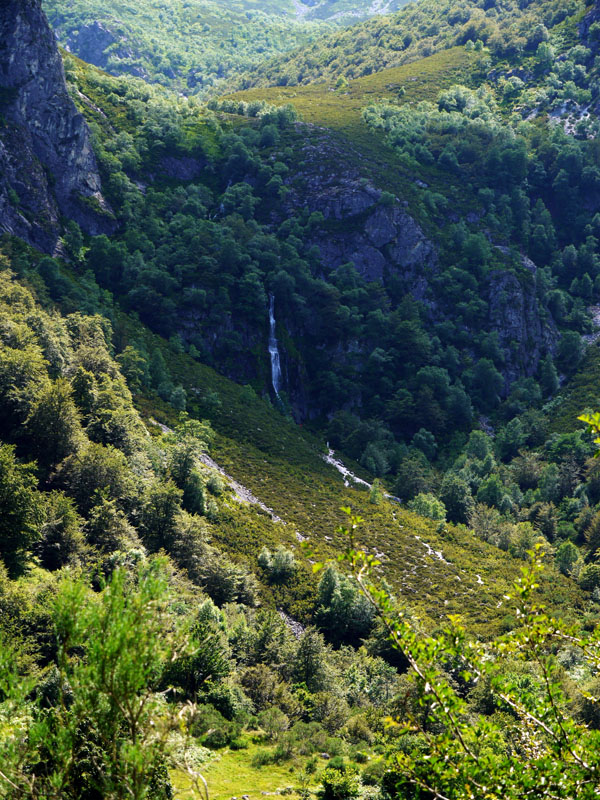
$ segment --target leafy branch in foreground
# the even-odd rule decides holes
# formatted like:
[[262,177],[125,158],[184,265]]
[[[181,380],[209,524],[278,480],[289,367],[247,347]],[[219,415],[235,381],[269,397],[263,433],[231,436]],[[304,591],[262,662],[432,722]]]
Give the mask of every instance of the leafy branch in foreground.
[[[394,647],[401,651],[409,664],[409,678],[417,701],[402,721],[389,720],[397,735],[397,747],[385,783],[400,798],[428,797],[437,800],[521,800],[525,798],[595,798],[600,796],[600,732],[576,721],[570,713],[571,698],[565,694],[563,670],[556,657],[557,649],[567,646],[579,650],[582,661],[595,674],[600,666],[600,630],[586,636],[549,616],[535,598],[543,568],[540,548],[529,552],[530,561],[514,586],[514,594],[503,599],[515,603],[518,628],[505,635],[486,643],[469,638],[457,617],[450,617],[448,627],[433,637],[416,630],[407,613],[397,607],[388,591],[380,587],[373,574],[379,562],[358,547],[355,536],[363,520],[344,509],[350,521],[337,530],[347,538],[348,547],[340,559],[349,566],[363,593],[377,609]],[[476,688],[487,693],[487,714],[477,714],[464,698]],[[589,702],[598,700],[580,692]],[[529,679],[522,680],[525,668]]]
[[[173,611],[174,599],[166,559],[156,558],[129,572],[117,567],[103,591],[93,593],[83,580],[64,580],[52,609],[57,648],[57,665],[46,673],[41,682],[34,677],[21,677],[18,656],[4,641],[0,649],[0,798],[46,800],[88,797],[109,800],[167,800],[172,794],[167,768],[172,733],[184,729],[186,708],[169,704],[161,688],[166,668],[192,648],[188,626]],[[202,777],[190,771],[190,776],[201,789]]]
[[[592,414],[584,413],[578,417],[578,420],[587,424],[591,433],[594,438],[594,443],[599,449],[600,447],[600,412],[596,412]],[[594,454],[597,459],[600,455],[600,449]]]

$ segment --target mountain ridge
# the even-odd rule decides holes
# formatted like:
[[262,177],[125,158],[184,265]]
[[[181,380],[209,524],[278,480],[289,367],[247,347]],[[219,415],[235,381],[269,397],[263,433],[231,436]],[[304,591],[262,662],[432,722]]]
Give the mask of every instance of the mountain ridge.
[[575,25],[565,32],[563,23],[579,11],[580,18],[584,17],[586,5],[578,0],[570,0],[566,3],[537,0],[524,6],[511,5],[481,8],[477,0],[469,0],[456,8],[451,0],[421,0],[416,4],[409,4],[398,12],[382,19],[375,17],[345,31],[337,31],[304,48],[300,48],[282,58],[265,63],[254,77],[250,74],[242,78],[242,87],[300,85],[324,81],[349,80],[414,61],[452,47],[480,39],[495,55],[518,59],[523,50],[538,44],[537,37],[554,28],[572,38],[575,33]]

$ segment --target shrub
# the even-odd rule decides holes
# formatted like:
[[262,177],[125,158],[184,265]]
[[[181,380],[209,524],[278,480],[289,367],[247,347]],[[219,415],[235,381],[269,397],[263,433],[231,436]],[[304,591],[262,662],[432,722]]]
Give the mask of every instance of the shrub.
[[190,729],[191,734],[200,740],[204,745],[213,749],[219,749],[225,747],[238,738],[241,731],[241,725],[228,720],[212,705],[199,705],[196,710]]
[[473,500],[470,488],[466,482],[456,474],[448,472],[444,478],[440,490],[440,498],[446,509],[449,519],[454,522],[466,522],[473,507]]
[[84,553],[84,539],[81,529],[82,520],[75,510],[73,501],[61,493],[56,492],[48,494],[45,515],[45,520],[42,526],[42,538],[38,546],[38,551],[42,565],[49,570],[55,570],[70,564],[77,564],[81,559]]
[[267,574],[269,580],[276,583],[280,582],[284,582],[292,577],[297,568],[295,557],[293,552],[280,545],[273,555],[267,547],[263,547],[258,557],[258,564]]
[[579,552],[577,547],[570,541],[566,541],[561,544],[556,553],[555,559],[557,567],[562,574],[569,575],[577,562],[579,557]]
[[12,571],[19,569],[24,563],[25,557],[39,537],[39,526],[43,518],[42,496],[37,493],[34,465],[21,465],[16,460],[13,447],[6,445],[0,445],[0,514],[0,552],[7,567]]
[[591,591],[600,587],[600,564],[588,564],[582,568],[579,578],[579,584],[584,590]]
[[270,739],[278,739],[282,734],[288,730],[290,722],[287,716],[278,708],[274,706],[261,712],[258,716],[259,723],[261,727]]
[[359,796],[360,792],[360,780],[358,774],[352,769],[337,769],[329,765],[324,771],[322,777],[322,784],[317,796],[323,800],[350,800]]
[[337,642],[346,641],[354,641],[367,635],[372,626],[374,618],[374,609],[361,594],[355,581],[339,573],[335,566],[330,565],[324,571],[318,586],[318,605],[315,617],[319,627],[326,631],[331,639]]
[[362,782],[367,785],[374,786],[380,786],[386,769],[386,765],[384,759],[379,759],[370,762],[362,771]]
[[446,522],[446,509],[443,503],[433,495],[428,493],[419,493],[413,500],[409,502],[408,507],[416,513],[423,517],[438,521]]

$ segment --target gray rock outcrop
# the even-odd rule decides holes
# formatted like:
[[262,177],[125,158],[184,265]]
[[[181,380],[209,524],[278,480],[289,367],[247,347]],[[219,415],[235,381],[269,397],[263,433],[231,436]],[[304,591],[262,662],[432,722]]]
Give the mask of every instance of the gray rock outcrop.
[[[405,282],[407,289],[416,299],[423,300],[427,289],[426,273],[436,268],[437,258],[435,247],[425,236],[421,228],[399,203],[384,206],[380,204],[381,193],[377,193],[369,206],[346,217],[348,229],[340,231],[325,231],[313,241],[318,246],[324,261],[328,266],[335,267],[351,261],[360,275],[368,281],[383,281],[388,273],[397,273]],[[349,207],[350,197],[337,200]]]
[[87,63],[93,64],[104,69],[108,64],[108,48],[116,43],[117,39],[115,34],[107,24],[99,21],[94,20],[87,23],[82,24],[77,31],[67,37],[66,42],[66,49],[76,54]]
[[489,309],[489,329],[497,333],[499,343],[506,360],[503,370],[507,392],[511,383],[522,376],[533,376],[536,372],[540,361],[548,352],[555,353],[560,337],[556,324],[549,311],[539,300],[537,288],[537,266],[529,259],[522,256],[522,265],[529,275],[518,276],[513,270],[495,270],[490,274],[488,303]]
[[43,250],[52,252],[59,236],[61,215],[77,221],[84,230],[92,234],[111,231],[115,224],[101,194],[100,179],[86,123],[68,95],[61,58],[39,0],[0,0],[0,230],[17,235]]
[[[437,251],[414,218],[407,212],[405,203],[383,192],[365,180],[348,152],[338,148],[325,131],[311,129],[307,126],[311,134],[307,139],[304,150],[305,161],[289,186],[288,209],[306,206],[312,212],[321,212],[326,223],[316,230],[311,242],[319,248],[324,265],[330,269],[351,261],[362,277],[369,281],[384,281],[387,275],[394,274],[402,280],[406,288],[416,299],[424,301],[428,286],[427,276],[437,272]],[[334,168],[344,164],[343,174]]]
[[579,33],[580,37],[589,48],[596,54],[600,49],[600,37],[593,35],[591,29],[593,24],[600,22],[600,0],[596,0],[586,15],[582,19],[579,24]]
[[[141,54],[129,35],[126,28],[117,20],[102,21],[93,19],[82,23],[75,30],[71,29],[68,19],[55,9],[52,15],[51,20],[57,39],[64,44],[65,49],[87,62],[116,75],[126,73],[149,81],[150,77],[139,61]],[[173,79],[176,75],[168,70],[164,72]]]

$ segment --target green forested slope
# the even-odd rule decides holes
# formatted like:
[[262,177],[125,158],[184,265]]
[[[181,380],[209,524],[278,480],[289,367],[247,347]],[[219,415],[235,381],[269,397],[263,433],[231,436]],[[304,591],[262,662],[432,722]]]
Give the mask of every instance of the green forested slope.
[[[538,280],[546,264],[550,267],[549,306],[554,316],[555,302],[567,292],[575,300],[568,315],[583,312],[581,334],[588,330],[585,307],[594,300],[596,288],[575,298],[579,288],[594,282],[566,266],[596,252],[597,242],[592,223],[597,206],[595,184],[586,181],[597,175],[594,116],[586,117],[586,108],[597,96],[594,42],[591,51],[556,33],[547,44],[520,56],[518,74],[507,69],[506,55],[495,53],[493,48],[453,48],[412,64],[341,84],[334,92],[327,84],[247,90],[231,100],[292,103],[310,124],[331,130],[341,149],[361,154],[366,172],[389,190],[403,197],[437,233],[450,229],[451,208],[457,210],[463,221],[468,219],[493,242],[527,253],[536,262]],[[521,468],[542,475],[534,465],[538,458],[545,459],[554,446],[547,436],[552,430],[557,444],[564,432],[576,430],[578,409],[594,405],[598,390],[594,346],[565,391],[566,403],[543,406],[544,386],[558,388],[549,365],[544,363],[538,376],[541,396],[535,401],[530,381],[520,381],[493,418],[504,427],[496,435],[496,454],[516,475]],[[444,303],[451,297],[465,311],[464,323],[482,299],[482,282],[474,295],[464,294],[486,256],[483,249],[462,263],[464,281],[454,295],[457,259],[463,236],[455,230],[447,259],[452,268],[443,274]],[[503,491],[510,495],[508,474],[502,465],[487,478],[474,478],[464,452],[453,468],[470,482],[476,500],[488,505],[492,494],[498,489],[493,505],[501,509]],[[539,501],[565,509],[568,500],[531,495],[526,481],[520,483],[525,497],[515,500],[522,520],[525,514],[540,530]],[[575,347],[577,363],[584,352],[576,346],[577,336],[564,330],[559,352]],[[574,495],[583,490],[582,472],[586,455],[571,475]],[[566,152],[583,154],[575,169],[580,178],[568,177]],[[410,471],[400,468],[397,493],[409,493]],[[514,145],[525,159],[517,167],[518,156],[504,176],[500,175]],[[577,257],[566,242],[579,225],[582,237]],[[559,512],[551,524],[566,532],[569,526]],[[439,326],[440,338],[447,343],[450,327]],[[577,83],[566,80],[569,69],[578,69]],[[472,523],[485,535],[486,524],[472,516]],[[572,205],[571,193],[577,185],[581,200]],[[537,450],[532,461],[520,448]],[[576,208],[587,208],[575,222]],[[522,168],[518,190],[513,181]],[[533,487],[543,485],[531,474]],[[566,461],[556,474],[565,475]],[[553,233],[545,226],[553,218]],[[435,415],[428,409],[429,425]],[[569,22],[573,32],[577,17]],[[460,83],[448,92],[444,87]],[[592,534],[581,531],[583,540]],[[556,250],[566,246],[561,257]]]
[[[3,510],[0,538],[3,563],[0,596],[3,670],[25,672],[38,693],[18,701],[11,683],[11,709],[31,716],[31,739],[16,743],[9,726],[0,738],[4,775],[35,797],[50,778],[64,796],[82,797],[99,788],[117,797],[130,786],[151,781],[155,798],[168,797],[167,765],[177,786],[185,787],[184,762],[203,770],[218,794],[224,775],[209,763],[223,746],[251,747],[252,759],[242,752],[245,786],[254,796],[260,786],[276,788],[260,771],[260,765],[284,761],[294,787],[312,754],[327,749],[361,765],[387,740],[382,720],[400,678],[381,656],[397,664],[358,591],[331,566],[321,578],[313,576],[299,540],[307,538],[320,558],[335,557],[345,545],[336,529],[340,503],[348,503],[366,518],[360,541],[382,560],[389,583],[425,627],[435,626],[450,612],[461,612],[471,629],[486,637],[515,623],[501,601],[519,572],[519,564],[465,530],[427,521],[364,490],[345,488],[340,475],[323,461],[323,445],[254,394],[198,364],[118,311],[105,295],[102,316],[76,311],[65,314],[47,298],[48,281],[55,291],[59,275],[67,308],[79,298],[99,307],[101,294],[90,275],[84,279],[6,238],[0,270],[1,369],[0,494]],[[542,591],[559,614],[578,617],[588,602],[573,583],[549,569]],[[359,653],[346,646],[336,653],[311,629],[296,640],[273,609],[282,607],[305,624],[315,622],[331,642],[349,644],[373,633]],[[193,736],[187,745],[147,726],[184,716],[186,699],[201,703],[188,722]],[[239,499],[219,470],[205,466],[205,452],[273,512]],[[148,370],[176,383],[168,405],[148,387]],[[73,771],[71,757],[94,742],[94,770]],[[122,727],[139,702],[145,709],[134,744]],[[26,766],[42,756],[48,771],[31,790]],[[69,688],[67,705],[55,705],[56,687],[58,667]],[[128,684],[103,682],[110,659]],[[277,751],[281,727],[291,726],[284,755]],[[88,692],[111,710],[107,716],[88,704]],[[355,680],[369,680],[368,695],[356,694]],[[313,760],[310,781],[320,781],[323,767]],[[135,763],[136,747],[144,748],[143,768]],[[171,559],[161,565],[152,555],[161,550]],[[155,691],[170,685],[167,704]],[[83,671],[78,661],[82,646],[87,654]],[[180,416],[187,393],[190,416]],[[344,603],[333,597],[343,587]],[[118,705],[125,696],[134,707]],[[38,714],[37,697],[47,710]]]
[[533,50],[553,32],[558,38],[572,39],[575,33],[572,22],[565,25],[565,20],[581,18],[587,6],[584,0],[534,0],[525,4],[510,0],[483,5],[475,0],[470,0],[457,4],[449,0],[422,0],[393,15],[374,18],[348,30],[335,32],[318,40],[311,46],[261,66],[259,71],[244,80],[245,85],[301,85],[325,80],[335,82],[339,78],[351,79],[420,59],[440,50],[480,40],[497,56],[507,56],[513,63],[518,60],[524,51]]
[[383,10],[396,11],[408,0],[391,0],[385,3],[373,2],[372,7],[349,0],[303,3],[242,0],[227,0],[217,3],[211,0],[157,2],[153,0],[137,2],[82,0],[67,3],[62,0],[45,0],[44,7],[60,43],[78,56],[117,75],[126,74],[136,75],[189,94],[214,94],[227,80],[258,66],[269,58],[308,44],[337,25],[352,22]]
[[[424,519],[361,488],[346,488],[337,472],[323,461],[323,442],[283,417],[265,401],[196,362],[121,313],[105,295],[104,317],[63,312],[48,299],[47,286],[55,264],[5,239],[0,273],[1,371],[0,495],[4,511],[0,533],[4,566],[0,593],[1,635],[20,647],[17,653],[3,646],[3,669],[27,671],[47,710],[38,715],[36,695],[19,702],[11,687],[11,709],[32,715],[32,738],[15,753],[9,728],[0,739],[5,774],[29,791],[23,766],[40,757],[37,747],[43,742],[53,757],[43,756],[64,796],[82,797],[98,787],[117,796],[137,781],[151,781],[153,797],[169,797],[166,765],[177,788],[185,792],[191,783],[184,766],[204,772],[213,797],[244,789],[251,797],[280,787],[285,772],[298,795],[308,770],[310,786],[334,777],[313,754],[340,754],[345,769],[362,771],[366,785],[379,784],[383,765],[377,756],[391,745],[382,718],[408,698],[404,684],[381,656],[397,666],[403,663],[388,648],[367,607],[333,567],[314,577],[299,542],[307,536],[317,558],[337,557],[346,544],[336,528],[342,502],[365,517],[357,542],[378,557],[392,591],[423,630],[440,624],[448,614],[460,614],[470,630],[486,639],[517,624],[507,596],[523,562],[480,540],[469,530]],[[541,581],[542,595],[555,614],[594,625],[596,609],[572,581],[549,567]],[[111,708],[123,696],[146,707],[134,748],[120,726],[128,717],[129,707],[104,716],[88,705],[88,692]],[[334,652],[310,629],[297,640],[271,608],[283,608],[306,624],[313,621],[336,646],[371,634],[358,652],[346,646]],[[102,295],[89,274],[84,281],[63,266],[50,283],[53,289],[60,274],[67,308],[82,291],[92,306]],[[238,500],[223,474],[205,465],[205,452],[272,511]],[[191,736],[187,744],[149,726],[185,716]],[[92,741],[95,769],[73,774],[69,758]],[[177,387],[167,404],[148,385],[157,370]],[[130,683],[118,688],[102,681],[114,644],[118,660],[111,662]],[[65,706],[54,706],[57,676],[56,663],[71,692]],[[143,770],[135,767],[135,746],[144,748]],[[171,557],[163,567],[152,558],[159,548]],[[200,703],[191,717],[182,704],[189,699]],[[167,705],[155,690],[170,684]],[[187,394],[190,416],[181,418],[180,408]],[[82,644],[86,651],[85,672],[78,665]],[[108,745],[116,741],[121,749],[116,761]],[[71,641],[73,653],[56,645]],[[103,576],[112,581],[101,594]]]
[[[283,409],[300,421],[312,420],[334,445],[388,483],[405,502],[432,491],[443,499],[452,521],[472,521],[482,537],[518,554],[542,534],[560,548],[569,537],[585,543],[596,496],[590,444],[580,436],[551,438],[552,406],[544,407],[558,390],[558,369],[570,377],[583,355],[582,335],[592,330],[585,306],[595,297],[598,260],[594,253],[597,218],[591,205],[597,173],[594,143],[545,125],[537,93],[553,90],[545,102],[562,103],[563,85],[546,66],[532,69],[531,82],[520,87],[504,78],[481,93],[455,84],[478,87],[495,67],[482,63],[482,54],[457,47],[411,65],[364,78],[332,92],[323,86],[252,91],[215,105],[219,118],[187,101],[174,108],[169,98],[138,84],[103,77],[79,64],[70,77],[94,103],[81,103],[96,131],[106,190],[127,229],[112,242],[100,236],[86,249],[68,240],[80,270],[92,269],[98,282],[178,348],[263,393],[271,385],[267,346],[269,292],[276,296],[279,339],[288,360]],[[337,175],[351,152],[361,171],[348,182],[353,194],[368,186],[381,187],[375,213],[387,215],[400,196],[425,233],[434,243],[438,264],[417,304],[409,284],[385,272],[382,286],[346,266],[333,271],[321,265],[315,245],[328,236],[341,240],[368,223],[361,212],[326,220],[309,206],[326,185],[338,192]],[[175,386],[156,367],[150,383],[167,401]],[[524,126],[509,114],[518,105],[526,114],[537,103],[538,123]],[[565,48],[564,66],[589,58],[586,48]],[[290,196],[301,210],[282,220],[276,208]],[[470,433],[480,420],[495,429],[496,438]],[[450,295],[457,300],[445,315],[435,311]],[[519,453],[535,449],[535,469]],[[297,124],[288,102],[306,119]],[[577,574],[587,575],[584,560],[578,560]],[[144,359],[152,359],[146,347],[136,347]],[[594,72],[583,69],[589,86]],[[512,320],[511,305],[521,309]],[[594,546],[583,557],[593,559]]]
[[323,24],[296,18],[293,14],[274,13],[268,4],[215,3],[210,0],[196,0],[192,4],[175,0],[167,4],[146,0],[141,3],[84,1],[67,4],[59,0],[47,0],[44,8],[61,44],[77,55],[115,74],[131,74],[168,86],[187,94],[211,94],[226,80],[259,64],[266,59],[307,43],[327,29]]

